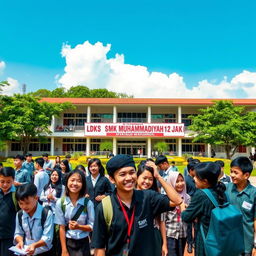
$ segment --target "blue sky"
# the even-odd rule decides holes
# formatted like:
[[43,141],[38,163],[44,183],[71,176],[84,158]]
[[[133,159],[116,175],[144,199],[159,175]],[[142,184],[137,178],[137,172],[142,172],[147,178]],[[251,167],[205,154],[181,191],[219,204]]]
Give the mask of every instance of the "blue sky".
[[197,85],[199,81],[206,79],[214,83],[219,83],[225,75],[230,79],[244,71],[256,72],[256,1],[250,0],[239,1],[221,0],[208,1],[170,0],[166,1],[138,0],[121,1],[114,0],[104,1],[100,0],[90,1],[84,0],[70,1],[64,0],[60,1],[2,0],[0,4],[1,12],[1,21],[0,60],[5,62],[6,66],[0,78],[12,77],[22,83],[27,83],[29,91],[41,88],[56,89],[55,75],[63,76],[66,63],[66,59],[61,57],[61,49],[65,42],[73,48],[88,41],[93,45],[97,42],[101,42],[105,46],[111,43],[111,50],[107,53],[107,58],[114,58],[116,53],[124,55],[125,63],[132,65],[141,65],[147,67],[149,72],[160,72],[166,74],[176,73],[183,77],[187,88],[190,89]]

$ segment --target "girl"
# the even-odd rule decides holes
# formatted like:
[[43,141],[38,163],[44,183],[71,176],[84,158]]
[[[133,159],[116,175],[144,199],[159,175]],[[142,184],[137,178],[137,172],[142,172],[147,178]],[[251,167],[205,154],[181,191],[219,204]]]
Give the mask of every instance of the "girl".
[[62,256],[90,256],[89,239],[89,232],[93,231],[94,217],[94,210],[93,203],[85,197],[86,191],[86,185],[85,176],[83,172],[79,170],[75,170],[67,174],[66,182],[65,197],[59,199],[56,205],[55,218],[55,223],[61,226],[59,232],[62,251]]
[[95,209],[96,207],[99,203],[100,203],[103,198],[112,193],[113,189],[111,184],[109,180],[104,175],[105,171],[100,160],[96,158],[94,158],[89,161],[88,166],[90,174],[86,179],[86,183],[87,187],[86,190],[87,196],[94,204]]
[[[154,176],[154,171],[152,167],[148,166],[146,166],[142,164],[138,166],[137,177],[137,187],[135,187],[139,190],[146,190],[150,189],[155,191],[158,192],[157,182],[155,177]],[[155,238],[158,242],[158,248],[156,248],[156,255],[163,255],[163,256],[167,255],[168,250],[167,249],[167,243],[166,234],[165,223],[161,220],[160,215],[155,221]],[[154,164],[152,161],[150,162]]]
[[60,156],[56,156],[55,160],[54,167],[53,169],[57,170],[61,170],[60,163],[61,165],[61,160]]
[[[181,211],[180,206],[176,207],[174,211],[170,211],[165,213],[164,216],[164,220],[166,228],[167,239],[168,253],[169,256],[183,256],[186,243],[187,232],[186,231],[187,227],[185,223],[182,221],[181,216]],[[185,181],[183,175],[177,172],[170,172],[169,179],[170,184],[173,186],[180,196],[185,204],[188,205],[189,201],[190,201],[190,197],[186,192],[186,188]]]
[[203,229],[205,234],[207,234],[209,228],[211,212],[214,207],[213,203],[210,200],[205,193],[200,190],[202,189],[209,188],[220,205],[224,204],[227,200],[225,193],[225,186],[222,182],[218,182],[218,178],[220,174],[221,170],[220,166],[218,164],[211,162],[203,162],[205,163],[200,163],[195,166],[195,170],[196,174],[194,178],[196,186],[198,189],[194,194],[191,201],[190,205],[185,209],[184,205],[181,206],[182,210],[186,210],[182,212],[182,217],[183,221],[187,222],[191,222],[197,219],[195,254],[197,256],[205,256],[204,245],[202,236],[200,232],[200,225],[202,222]]
[[82,165],[77,165],[75,169],[81,170],[85,175],[86,177],[86,170],[84,166]]
[[55,212],[55,208],[56,204],[58,198],[61,198],[65,190],[65,188],[62,184],[61,179],[62,179],[62,175],[60,171],[56,170],[52,170],[54,171],[51,173],[49,182],[44,188],[41,194],[40,199],[43,203],[43,206],[50,206],[53,212]]
[[65,185],[66,183],[66,178],[67,176],[69,172],[70,174],[70,169],[68,160],[62,160],[60,164],[62,176],[62,184]]

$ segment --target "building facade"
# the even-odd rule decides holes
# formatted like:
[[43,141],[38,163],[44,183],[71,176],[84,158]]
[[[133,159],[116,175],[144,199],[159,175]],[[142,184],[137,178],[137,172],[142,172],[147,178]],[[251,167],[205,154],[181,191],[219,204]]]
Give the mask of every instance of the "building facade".
[[[144,156],[148,157],[155,156],[160,153],[153,147],[156,143],[164,141],[169,146],[165,154],[181,156],[185,154],[196,156],[210,156],[212,150],[211,146],[201,142],[193,143],[191,133],[187,128],[191,123],[189,116],[199,114],[199,109],[208,107],[213,104],[213,99],[141,99],[137,98],[119,99],[114,98],[110,99],[94,98],[44,98],[43,101],[55,103],[71,102],[76,108],[63,112],[60,117],[53,117],[51,124],[51,134],[47,136],[49,142],[42,144],[36,139],[31,143],[29,151],[35,156],[47,152],[51,155],[63,155],[68,153],[81,152],[87,156],[93,155],[103,154],[107,152],[100,152],[100,143],[104,141],[113,141],[113,154],[127,154]],[[232,100],[235,105],[240,105],[245,106],[248,111],[256,111],[256,100],[252,99],[236,99]],[[20,145],[17,141],[9,142],[5,152],[5,156],[12,156],[20,152]],[[239,146],[237,154],[242,155],[248,155],[255,148]],[[224,149],[221,147],[213,147],[217,157],[225,157]]]

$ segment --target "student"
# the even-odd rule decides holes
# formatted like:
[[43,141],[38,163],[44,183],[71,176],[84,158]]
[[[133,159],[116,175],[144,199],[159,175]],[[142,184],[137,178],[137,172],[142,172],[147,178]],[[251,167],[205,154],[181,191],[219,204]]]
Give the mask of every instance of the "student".
[[[163,214],[166,227],[167,240],[168,248],[168,256],[183,256],[187,239],[187,224],[183,222],[182,218],[181,217],[181,210],[179,206],[177,206],[174,211],[169,211]],[[188,205],[190,201],[190,197],[186,192],[186,185],[185,180],[182,174],[178,172],[172,172],[170,175],[170,183],[175,189],[179,194],[185,204]]]
[[81,170],[87,177],[86,172],[86,168],[82,165],[77,165],[75,169],[77,170]]
[[87,162],[86,173],[86,177],[90,175],[89,169],[88,165],[91,159],[92,158],[87,158]]
[[72,171],[69,169],[69,165],[67,160],[62,160],[60,164],[62,176],[62,183],[63,185],[66,184],[66,179],[67,175]]
[[15,227],[15,218],[17,209],[15,195],[15,189],[14,185],[15,171],[12,167],[7,167],[0,169],[0,255],[6,256],[13,255],[8,249],[13,245],[13,239]]
[[[50,210],[46,211],[38,202],[37,189],[34,184],[26,184],[21,186],[17,188],[16,196],[18,203],[21,209],[21,211],[17,213],[16,218],[16,225],[14,239],[16,246],[20,249],[24,249],[25,244],[28,247],[24,250],[27,252],[27,255],[34,255],[47,256],[52,255],[51,253],[53,234],[53,214]],[[44,224],[42,220],[44,212],[46,214]]]
[[34,179],[34,184],[36,185],[37,189],[37,194],[38,198],[40,197],[43,190],[46,184],[47,185],[49,181],[49,176],[43,168],[44,164],[44,159],[42,158],[37,158],[35,161],[35,165],[36,173]]
[[14,184],[15,186],[19,186],[23,184],[26,184],[31,182],[31,175],[28,170],[23,167],[22,165],[24,160],[24,156],[20,155],[16,155],[14,158],[15,174],[15,179]]
[[111,194],[113,190],[110,182],[105,176],[105,170],[99,158],[94,158],[89,161],[88,166],[90,174],[86,179],[86,193],[90,200],[94,203],[94,207],[96,208],[103,198]]
[[62,171],[61,170],[60,164],[61,162],[61,157],[60,156],[56,156],[54,165],[53,169],[56,170]]
[[[173,207],[182,203],[181,199],[175,190],[169,185],[168,185],[155,169],[154,172],[155,177],[165,189],[167,195],[163,195],[151,190],[134,190],[137,179],[135,167],[135,163],[130,155],[117,155],[108,161],[106,166],[110,179],[116,186],[114,193],[110,197],[106,197],[96,208],[95,225],[92,238],[92,247],[95,248],[95,256],[110,255],[127,255],[140,256],[144,255],[151,256],[155,256],[155,250],[156,242],[152,238],[154,235],[154,219],[163,212],[174,209]],[[103,211],[103,203],[110,199],[111,208],[113,212],[113,216],[108,229]]]
[[65,158],[68,162],[70,171],[72,171],[72,166],[70,162],[71,158],[71,155],[69,154],[68,153],[65,157]]
[[57,202],[55,212],[55,224],[60,225],[60,229],[59,233],[62,251],[62,256],[90,256],[89,237],[89,233],[93,230],[94,218],[94,207],[92,202],[85,197],[86,191],[86,185],[85,176],[83,172],[79,170],[75,170],[69,173],[66,180],[66,189],[65,193],[66,195],[64,199],[59,199]]
[[[186,166],[183,171],[184,176],[185,178],[188,174],[188,171],[187,166]],[[187,164],[191,163],[189,162],[193,160],[192,156],[191,158],[190,156],[187,160]]]
[[4,167],[2,162],[0,162],[0,169]]
[[43,168],[46,172],[49,176],[50,174],[53,169],[53,164],[51,160],[49,160],[49,156],[48,153],[46,153],[42,154],[42,155],[44,162]]
[[230,165],[231,167],[231,171],[230,175],[233,183],[226,184],[227,190],[226,192],[230,201],[230,203],[234,205],[242,212],[243,216],[244,237],[245,249],[244,256],[251,255],[256,255],[256,241],[255,237],[256,237],[255,231],[256,223],[256,213],[255,209],[256,205],[256,188],[250,184],[249,178],[253,169],[251,161],[246,157],[237,157],[232,161]]
[[178,169],[175,165],[175,161],[172,161],[171,163],[171,167],[172,171],[177,172],[178,172]]
[[32,177],[33,177],[35,168],[34,165],[34,163],[32,159],[32,154],[28,153],[25,155],[26,161],[24,161],[22,166],[29,171],[29,172],[31,176]]
[[219,164],[221,168],[221,173],[219,179],[219,181],[224,182],[222,183],[226,184],[231,182],[231,178],[224,173],[224,165],[225,167],[224,161],[220,160],[216,160],[218,161],[215,161],[215,163]]
[[[154,170],[152,166],[154,165],[154,162],[150,161],[148,161],[152,163],[148,163],[149,166],[141,165],[138,166],[137,177],[137,183],[136,188],[139,190],[146,190],[150,189],[158,193],[158,189],[156,180],[154,176]],[[154,227],[155,225],[155,238],[158,242],[155,251],[157,256],[158,255],[167,255],[168,252],[167,247],[166,231],[165,227],[165,223],[161,220],[161,216],[158,216],[155,220]]]
[[189,223],[197,219],[196,225],[197,225],[195,237],[196,237],[195,252],[195,256],[203,256],[205,255],[203,239],[200,230],[200,224],[204,225],[203,226],[204,233],[207,234],[209,228],[211,212],[215,207],[208,197],[201,189],[209,188],[220,205],[224,204],[227,200],[225,193],[225,186],[222,182],[218,182],[218,178],[220,174],[220,166],[213,162],[204,162],[196,165],[195,168],[195,178],[194,176],[196,186],[198,189],[194,194],[188,207],[182,213],[181,217],[184,222]]
[[55,212],[55,208],[57,200],[64,194],[65,188],[62,184],[61,172],[57,170],[53,170],[53,171],[51,174],[49,182],[44,187],[42,192],[40,196],[40,200],[43,204],[43,206],[50,206],[54,214]]

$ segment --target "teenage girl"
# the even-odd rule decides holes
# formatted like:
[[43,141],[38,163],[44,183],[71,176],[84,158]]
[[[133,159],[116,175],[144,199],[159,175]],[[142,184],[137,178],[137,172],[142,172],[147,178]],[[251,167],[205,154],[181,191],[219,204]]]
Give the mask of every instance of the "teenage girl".
[[94,158],[89,161],[88,166],[88,167],[90,174],[86,179],[86,190],[87,196],[94,204],[95,208],[100,203],[103,198],[112,193],[113,189],[113,188],[110,182],[105,176],[105,171],[99,158]]
[[[136,188],[139,190],[145,190],[150,189],[155,191],[158,192],[157,182],[155,177],[154,176],[154,171],[152,167],[143,165],[144,164],[140,164],[138,167],[137,176],[137,184]],[[166,236],[165,223],[161,220],[160,216],[156,219],[155,224],[155,239],[157,239],[158,243],[158,248],[156,248],[156,255],[161,255],[166,256],[168,251],[167,248],[167,241]],[[160,234],[159,232],[160,229]]]
[[66,178],[68,174],[68,172],[69,174],[71,170],[70,169],[68,160],[62,160],[60,164],[61,171],[62,175],[62,184],[65,185],[66,183]]
[[[183,221],[181,217],[181,211],[180,206],[176,206],[175,210],[164,213],[164,220],[166,228],[167,242],[168,252],[168,256],[183,256],[186,243],[187,231],[187,225]],[[170,172],[169,179],[169,183],[173,186],[180,196],[185,204],[188,205],[190,201],[190,196],[186,192],[186,186],[185,181],[183,175],[178,172]]]
[[89,233],[93,231],[94,217],[94,207],[92,202],[85,197],[86,191],[86,185],[85,176],[83,172],[79,170],[75,170],[72,172],[68,173],[66,180],[65,196],[64,200],[60,199],[57,201],[55,213],[55,223],[61,226],[59,232],[62,252],[61,256],[90,256],[89,237]]
[[61,160],[60,156],[56,156],[55,160],[54,167],[53,169],[57,170],[61,170],[60,163],[61,165]]
[[[204,162],[196,165],[195,170],[196,174],[194,178],[196,186],[198,189],[194,194],[189,205],[186,210],[182,212],[182,220],[188,223],[194,221],[196,218],[197,220],[195,253],[196,256],[205,256],[204,248],[204,244],[202,236],[200,232],[200,225],[202,222],[203,229],[205,234],[207,234],[209,228],[211,212],[214,207],[213,203],[210,200],[205,193],[201,189],[209,188],[220,205],[224,204],[227,200],[225,193],[225,185],[218,181],[221,170],[220,166],[218,164],[211,162]],[[182,204],[183,211],[185,209]]]

